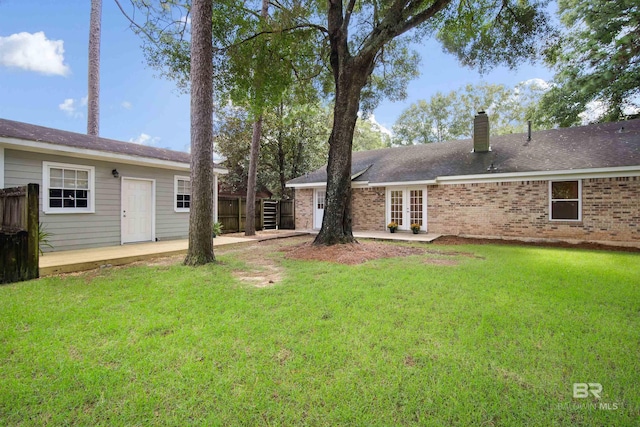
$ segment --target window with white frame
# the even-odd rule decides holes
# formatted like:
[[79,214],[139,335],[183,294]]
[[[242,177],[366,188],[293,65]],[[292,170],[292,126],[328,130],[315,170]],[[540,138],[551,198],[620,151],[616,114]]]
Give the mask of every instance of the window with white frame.
[[94,182],[95,168],[90,166],[67,164],[48,162],[43,162],[43,211],[46,213],[94,213],[95,187]]
[[572,180],[570,181],[550,181],[550,220],[575,221],[581,221],[581,180]]
[[190,212],[191,192],[191,186],[190,177],[179,176],[175,176],[174,186],[175,188],[175,203],[174,208],[176,212]]

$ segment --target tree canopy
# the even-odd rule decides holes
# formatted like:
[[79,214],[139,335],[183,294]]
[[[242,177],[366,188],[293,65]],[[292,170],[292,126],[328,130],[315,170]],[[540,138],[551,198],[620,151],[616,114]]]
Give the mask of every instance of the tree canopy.
[[[213,51],[234,54],[218,56],[215,64],[222,81],[221,92],[246,94],[253,90],[250,65],[265,44],[281,46],[273,62],[274,69],[284,66],[306,70],[309,64],[323,63],[330,71],[330,79],[322,80],[324,88],[331,87],[334,104],[332,130],[329,139],[328,173],[326,203],[322,228],[315,240],[319,245],[353,241],[351,226],[351,153],[358,112],[371,108],[382,97],[396,98],[404,95],[409,78],[416,75],[417,55],[409,49],[410,44],[426,37],[435,37],[441,41],[445,50],[457,56],[463,64],[485,71],[501,63],[513,68],[525,60],[533,60],[549,30],[546,8],[547,0],[363,0],[330,0],[324,3],[315,1],[284,0],[273,3],[277,11],[266,27],[259,17],[257,4],[230,0],[217,1],[212,18],[214,33]],[[155,24],[152,17],[146,21],[152,24],[144,27],[146,33],[155,32],[155,63],[175,71],[188,62],[180,57],[185,53],[179,33],[164,30],[187,20],[187,13],[176,18],[174,9],[179,1],[162,1],[154,12],[171,17],[169,26]],[[147,0],[135,0],[140,8],[149,10]],[[273,84],[278,85],[287,79],[273,79],[263,90]],[[264,38],[279,37],[278,42],[265,43]],[[182,0],[180,4],[188,12],[188,1]],[[267,91],[263,99],[268,99],[271,91]],[[427,51],[424,59],[430,59]]]
[[473,117],[479,110],[487,111],[491,125],[491,132],[496,135],[521,132],[526,131],[527,121],[535,116],[540,99],[549,88],[545,81],[535,79],[520,83],[512,88],[503,85],[483,83],[475,85],[470,84],[446,94],[438,92],[428,100],[420,100],[408,107],[399,117],[393,127],[393,145],[408,145],[430,143],[471,137],[473,129]]
[[[564,33],[546,52],[546,62],[556,70],[554,87],[543,97],[538,116],[550,125],[570,126],[585,121],[614,121],[622,119],[628,114],[640,111],[640,7],[637,0],[558,0],[559,16],[566,29]],[[587,110],[592,112],[592,117],[584,117]]]

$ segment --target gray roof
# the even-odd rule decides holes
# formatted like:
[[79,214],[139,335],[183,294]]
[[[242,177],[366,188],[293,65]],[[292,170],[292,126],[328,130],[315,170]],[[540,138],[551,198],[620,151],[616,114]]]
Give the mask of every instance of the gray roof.
[[111,153],[115,153],[189,164],[190,160],[190,154],[171,150],[146,146],[140,144],[125,142],[55,129],[4,119],[0,119],[0,137],[14,138],[24,140],[42,142],[82,149],[88,149]]
[[[353,181],[375,183],[430,181],[438,177],[491,174],[487,169],[493,164],[496,173],[535,172],[630,166],[640,166],[640,118],[628,121],[549,130],[533,132],[531,141],[527,142],[527,134],[513,134],[490,137],[491,151],[484,153],[472,153],[473,143],[471,139],[357,152],[352,153],[352,176],[359,174]],[[289,181],[289,184],[302,184],[325,183],[327,174],[325,166],[315,171]]]

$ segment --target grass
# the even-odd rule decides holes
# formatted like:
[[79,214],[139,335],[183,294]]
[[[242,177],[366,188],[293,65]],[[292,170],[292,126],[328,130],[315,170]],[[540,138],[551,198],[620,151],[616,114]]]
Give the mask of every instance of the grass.
[[[355,266],[286,260],[272,247],[218,254],[222,264],[196,268],[181,266],[137,266],[75,276],[55,277],[0,287],[0,425],[354,425],[371,426],[414,425],[507,426],[530,425],[637,425],[640,414],[640,256],[636,254],[493,245],[432,248],[471,252],[477,257],[457,256],[458,266],[430,265],[424,261],[437,255],[431,254],[374,261]],[[272,287],[257,288],[233,278],[235,271],[251,268],[250,259],[262,255],[283,268],[284,280]],[[572,384],[602,383],[602,399],[572,399]]]

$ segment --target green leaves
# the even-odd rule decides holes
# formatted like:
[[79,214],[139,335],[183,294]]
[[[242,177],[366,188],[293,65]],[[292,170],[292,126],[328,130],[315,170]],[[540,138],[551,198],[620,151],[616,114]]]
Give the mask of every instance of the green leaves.
[[566,34],[546,51],[546,62],[556,68],[555,87],[543,98],[541,111],[548,122],[568,126],[583,122],[615,121],[640,111],[640,78],[640,8],[635,0],[559,0],[559,18],[567,28]]
[[473,117],[481,109],[488,113],[491,127],[491,133],[495,135],[522,132],[526,131],[527,121],[533,118],[540,99],[548,88],[546,81],[534,80],[522,82],[512,88],[501,85],[482,83],[474,86],[469,84],[464,87],[446,94],[438,92],[427,101],[421,100],[413,104],[401,114],[393,128],[394,136],[393,141],[394,145],[411,145],[445,141],[471,137]]
[[457,56],[464,65],[477,68],[482,72],[488,71],[495,66],[501,64],[514,68],[524,61],[532,61],[542,49],[544,41],[552,31],[545,8],[548,1],[530,1],[488,0],[470,1],[460,0],[448,10],[444,22],[438,30],[437,37],[443,44],[445,50]]

